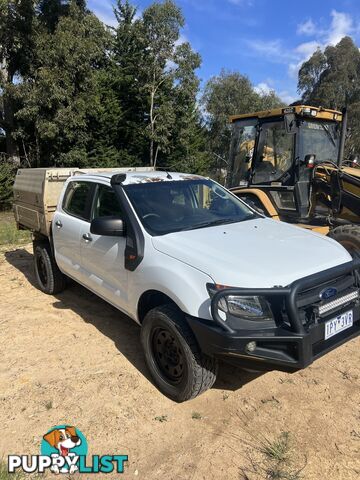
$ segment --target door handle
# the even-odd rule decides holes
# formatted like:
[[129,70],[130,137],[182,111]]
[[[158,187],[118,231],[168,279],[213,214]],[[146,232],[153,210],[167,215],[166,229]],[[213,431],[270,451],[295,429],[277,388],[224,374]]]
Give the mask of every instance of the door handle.
[[86,233],[82,235],[83,239],[89,242],[93,241],[92,240],[92,238],[90,234],[88,233]]
[[55,223],[55,225],[59,228],[61,228],[63,226],[60,220],[57,220]]

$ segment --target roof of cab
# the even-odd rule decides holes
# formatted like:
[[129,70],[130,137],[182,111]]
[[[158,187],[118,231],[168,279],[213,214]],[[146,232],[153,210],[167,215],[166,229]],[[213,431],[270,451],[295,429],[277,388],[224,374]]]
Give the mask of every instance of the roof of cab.
[[[121,182],[122,185],[140,184],[147,183],[163,182],[168,181],[177,181],[192,180],[201,179],[205,178],[198,175],[182,173],[161,171],[141,171],[139,170],[135,172],[124,172],[120,174],[125,177]],[[114,171],[110,171],[98,173],[85,173],[81,175],[76,174],[76,179],[87,178],[96,178],[103,177],[101,178],[111,179],[115,175],[119,175],[119,172],[115,169]]]
[[233,115],[229,117],[230,123],[232,123],[238,120],[250,118],[266,118],[276,116],[281,116],[288,113],[293,113],[297,115],[304,116],[308,116],[307,110],[316,112],[315,117],[319,119],[326,120],[331,120],[342,121],[342,113],[336,110],[328,109],[321,107],[316,107],[304,105],[296,105],[287,107],[244,114],[238,115]]

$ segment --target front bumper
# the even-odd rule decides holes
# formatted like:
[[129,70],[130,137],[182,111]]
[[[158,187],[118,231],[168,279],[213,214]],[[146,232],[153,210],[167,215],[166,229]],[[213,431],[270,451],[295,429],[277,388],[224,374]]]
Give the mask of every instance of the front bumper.
[[[325,322],[311,326],[305,334],[297,334],[283,328],[268,329],[264,331],[250,330],[232,333],[226,332],[211,322],[191,317],[187,318],[202,351],[206,354],[222,358],[233,363],[258,370],[269,370],[273,369],[284,370],[295,370],[305,368],[318,358],[358,335],[360,331],[360,307],[352,307],[354,314],[354,322],[353,326],[325,341]],[[254,352],[249,352],[246,347],[252,341],[256,342],[257,346]],[[342,311],[350,310],[347,308]]]
[[[341,275],[354,273],[354,286],[358,287],[358,270],[360,266],[360,260],[353,261],[297,281],[285,288],[261,289],[227,289],[219,292],[212,298],[212,314],[215,321],[210,321],[189,317],[188,321],[190,325],[202,351],[206,354],[222,358],[238,365],[258,370],[295,370],[305,368],[316,359],[358,335],[360,331],[360,305],[358,300],[343,306],[307,326],[302,323],[298,310],[298,296],[303,292],[309,289],[333,280]],[[221,295],[248,295],[283,296],[289,321],[287,325],[283,324],[274,328],[258,329],[254,321],[254,328],[245,330],[236,330],[229,328],[217,313],[215,306]],[[325,323],[349,310],[353,310],[353,325],[325,341]],[[250,342],[256,342],[256,347],[254,351],[250,351],[247,347]]]

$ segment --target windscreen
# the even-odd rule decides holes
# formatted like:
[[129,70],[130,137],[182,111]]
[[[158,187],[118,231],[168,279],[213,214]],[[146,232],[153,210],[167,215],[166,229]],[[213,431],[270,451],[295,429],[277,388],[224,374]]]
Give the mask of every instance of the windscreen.
[[124,189],[138,216],[147,231],[152,235],[162,235],[178,231],[191,230],[230,223],[240,222],[257,217],[256,213],[249,209],[246,205],[215,182],[205,179],[197,180],[171,181],[126,185]]
[[340,138],[340,130],[339,125],[335,122],[305,121],[301,123],[299,139],[299,151],[300,157],[303,161],[306,155],[312,154],[316,155],[316,160],[322,162],[328,161],[337,162]]

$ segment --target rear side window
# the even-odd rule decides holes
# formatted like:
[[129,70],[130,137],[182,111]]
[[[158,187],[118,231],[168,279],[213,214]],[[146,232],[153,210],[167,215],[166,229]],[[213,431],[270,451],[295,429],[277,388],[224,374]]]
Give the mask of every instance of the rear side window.
[[63,209],[69,214],[85,220],[89,221],[90,217],[90,196],[92,189],[92,184],[89,182],[70,182],[67,188],[64,199],[63,204]]

